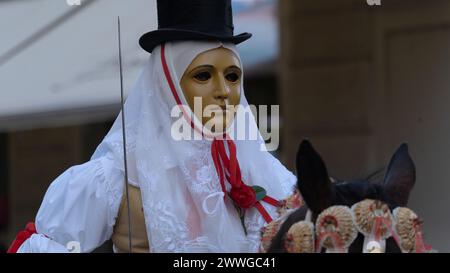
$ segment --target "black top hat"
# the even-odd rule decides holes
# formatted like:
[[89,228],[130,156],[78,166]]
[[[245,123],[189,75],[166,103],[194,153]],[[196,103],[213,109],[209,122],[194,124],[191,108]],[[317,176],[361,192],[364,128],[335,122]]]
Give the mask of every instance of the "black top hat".
[[234,31],[231,0],[157,0],[158,18],[158,30],[152,31],[145,34],[140,38],[139,43],[143,49],[150,53],[157,46],[167,41],[188,40],[216,40],[238,44],[250,38],[253,35],[249,33],[243,33],[235,36],[233,32]]

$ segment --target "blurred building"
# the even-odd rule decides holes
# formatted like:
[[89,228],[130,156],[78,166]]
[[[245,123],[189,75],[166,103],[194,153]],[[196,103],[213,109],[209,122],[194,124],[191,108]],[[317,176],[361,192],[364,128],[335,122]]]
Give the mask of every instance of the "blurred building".
[[416,0],[381,0],[381,6],[369,6],[365,0],[282,0],[280,4],[281,40],[281,114],[284,118],[282,137],[284,161],[291,167],[300,139],[308,136],[322,154],[332,175],[345,179],[362,177],[387,165],[392,154],[402,142],[408,142],[417,170],[417,181],[410,200],[410,206],[425,220],[426,240],[443,253],[450,251],[450,237],[447,232],[450,227],[450,184],[447,180],[450,176],[450,50],[450,2],[445,0],[420,1]]
[[[56,1],[52,0],[26,1],[0,1],[0,28],[5,35],[0,44],[0,79],[2,83],[0,105],[0,245],[7,246],[28,221],[33,221],[46,190],[51,182],[69,167],[86,162],[109,129],[120,110],[120,90],[117,39],[117,15],[121,16],[125,93],[129,92],[149,55],[138,46],[139,35],[157,28],[156,0],[137,0],[131,1],[109,0],[82,0],[80,6],[69,6],[66,0]],[[256,34],[253,38],[238,48],[242,56],[246,80],[246,93],[251,104],[277,105],[276,61],[278,56],[278,21],[276,17],[276,0],[238,1],[234,2],[236,33],[246,31]],[[109,251],[107,246],[101,251]]]

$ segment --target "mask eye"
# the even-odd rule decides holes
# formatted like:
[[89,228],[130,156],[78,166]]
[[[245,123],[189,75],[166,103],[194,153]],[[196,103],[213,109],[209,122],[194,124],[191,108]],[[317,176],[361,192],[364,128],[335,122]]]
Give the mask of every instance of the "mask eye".
[[201,72],[196,74],[195,73],[194,78],[200,81],[206,81],[210,79],[211,78],[211,74],[208,72]]
[[239,75],[236,73],[230,73],[226,75],[226,79],[229,81],[234,83],[238,81],[239,79]]

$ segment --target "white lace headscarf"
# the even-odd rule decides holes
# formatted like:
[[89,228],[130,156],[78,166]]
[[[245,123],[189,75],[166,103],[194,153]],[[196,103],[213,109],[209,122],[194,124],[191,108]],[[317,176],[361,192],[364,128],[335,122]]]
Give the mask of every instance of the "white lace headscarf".
[[[255,208],[248,209],[245,215],[246,235],[231,199],[224,197],[211,154],[211,139],[175,141],[171,136],[171,127],[176,118],[171,118],[171,111],[177,104],[171,90],[163,69],[163,55],[178,96],[183,103],[187,104],[180,86],[180,81],[185,71],[198,54],[216,48],[223,47],[232,51],[240,61],[235,45],[221,42],[184,41],[167,43],[155,48],[125,104],[129,183],[141,189],[146,226],[151,252],[257,252],[260,244],[260,229],[266,222]],[[263,140],[258,131],[258,140],[236,140],[237,157],[242,173],[242,180],[248,185],[258,185],[264,187],[270,196],[280,200],[291,193],[296,177],[268,152],[260,149]],[[111,157],[117,168],[123,170],[122,124],[120,114],[112,128],[94,154],[93,159],[104,156]],[[263,205],[272,217],[276,217],[276,209],[268,204]],[[248,106],[242,85],[240,105]],[[252,114],[248,127],[257,128]]]

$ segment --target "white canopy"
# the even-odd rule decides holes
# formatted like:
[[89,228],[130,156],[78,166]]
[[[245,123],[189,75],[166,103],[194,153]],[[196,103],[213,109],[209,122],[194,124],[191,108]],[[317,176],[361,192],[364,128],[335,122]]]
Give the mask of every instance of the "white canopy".
[[[32,1],[17,0],[13,1],[0,1],[0,28],[2,35],[0,46],[0,130],[6,130],[95,121],[115,116],[119,110],[120,88],[118,62],[117,29],[117,16],[121,16],[122,34],[122,46],[125,92],[130,90],[148,54],[139,47],[138,40],[143,33],[157,28],[156,0],[142,0],[125,1],[115,0],[82,0],[80,6],[71,6],[66,2],[78,2],[74,0],[36,0]],[[277,27],[274,16],[274,1],[261,0],[245,1],[235,1],[235,34],[246,31],[255,34],[253,39],[239,47],[246,66],[247,75],[259,64],[273,62],[277,54]]]

